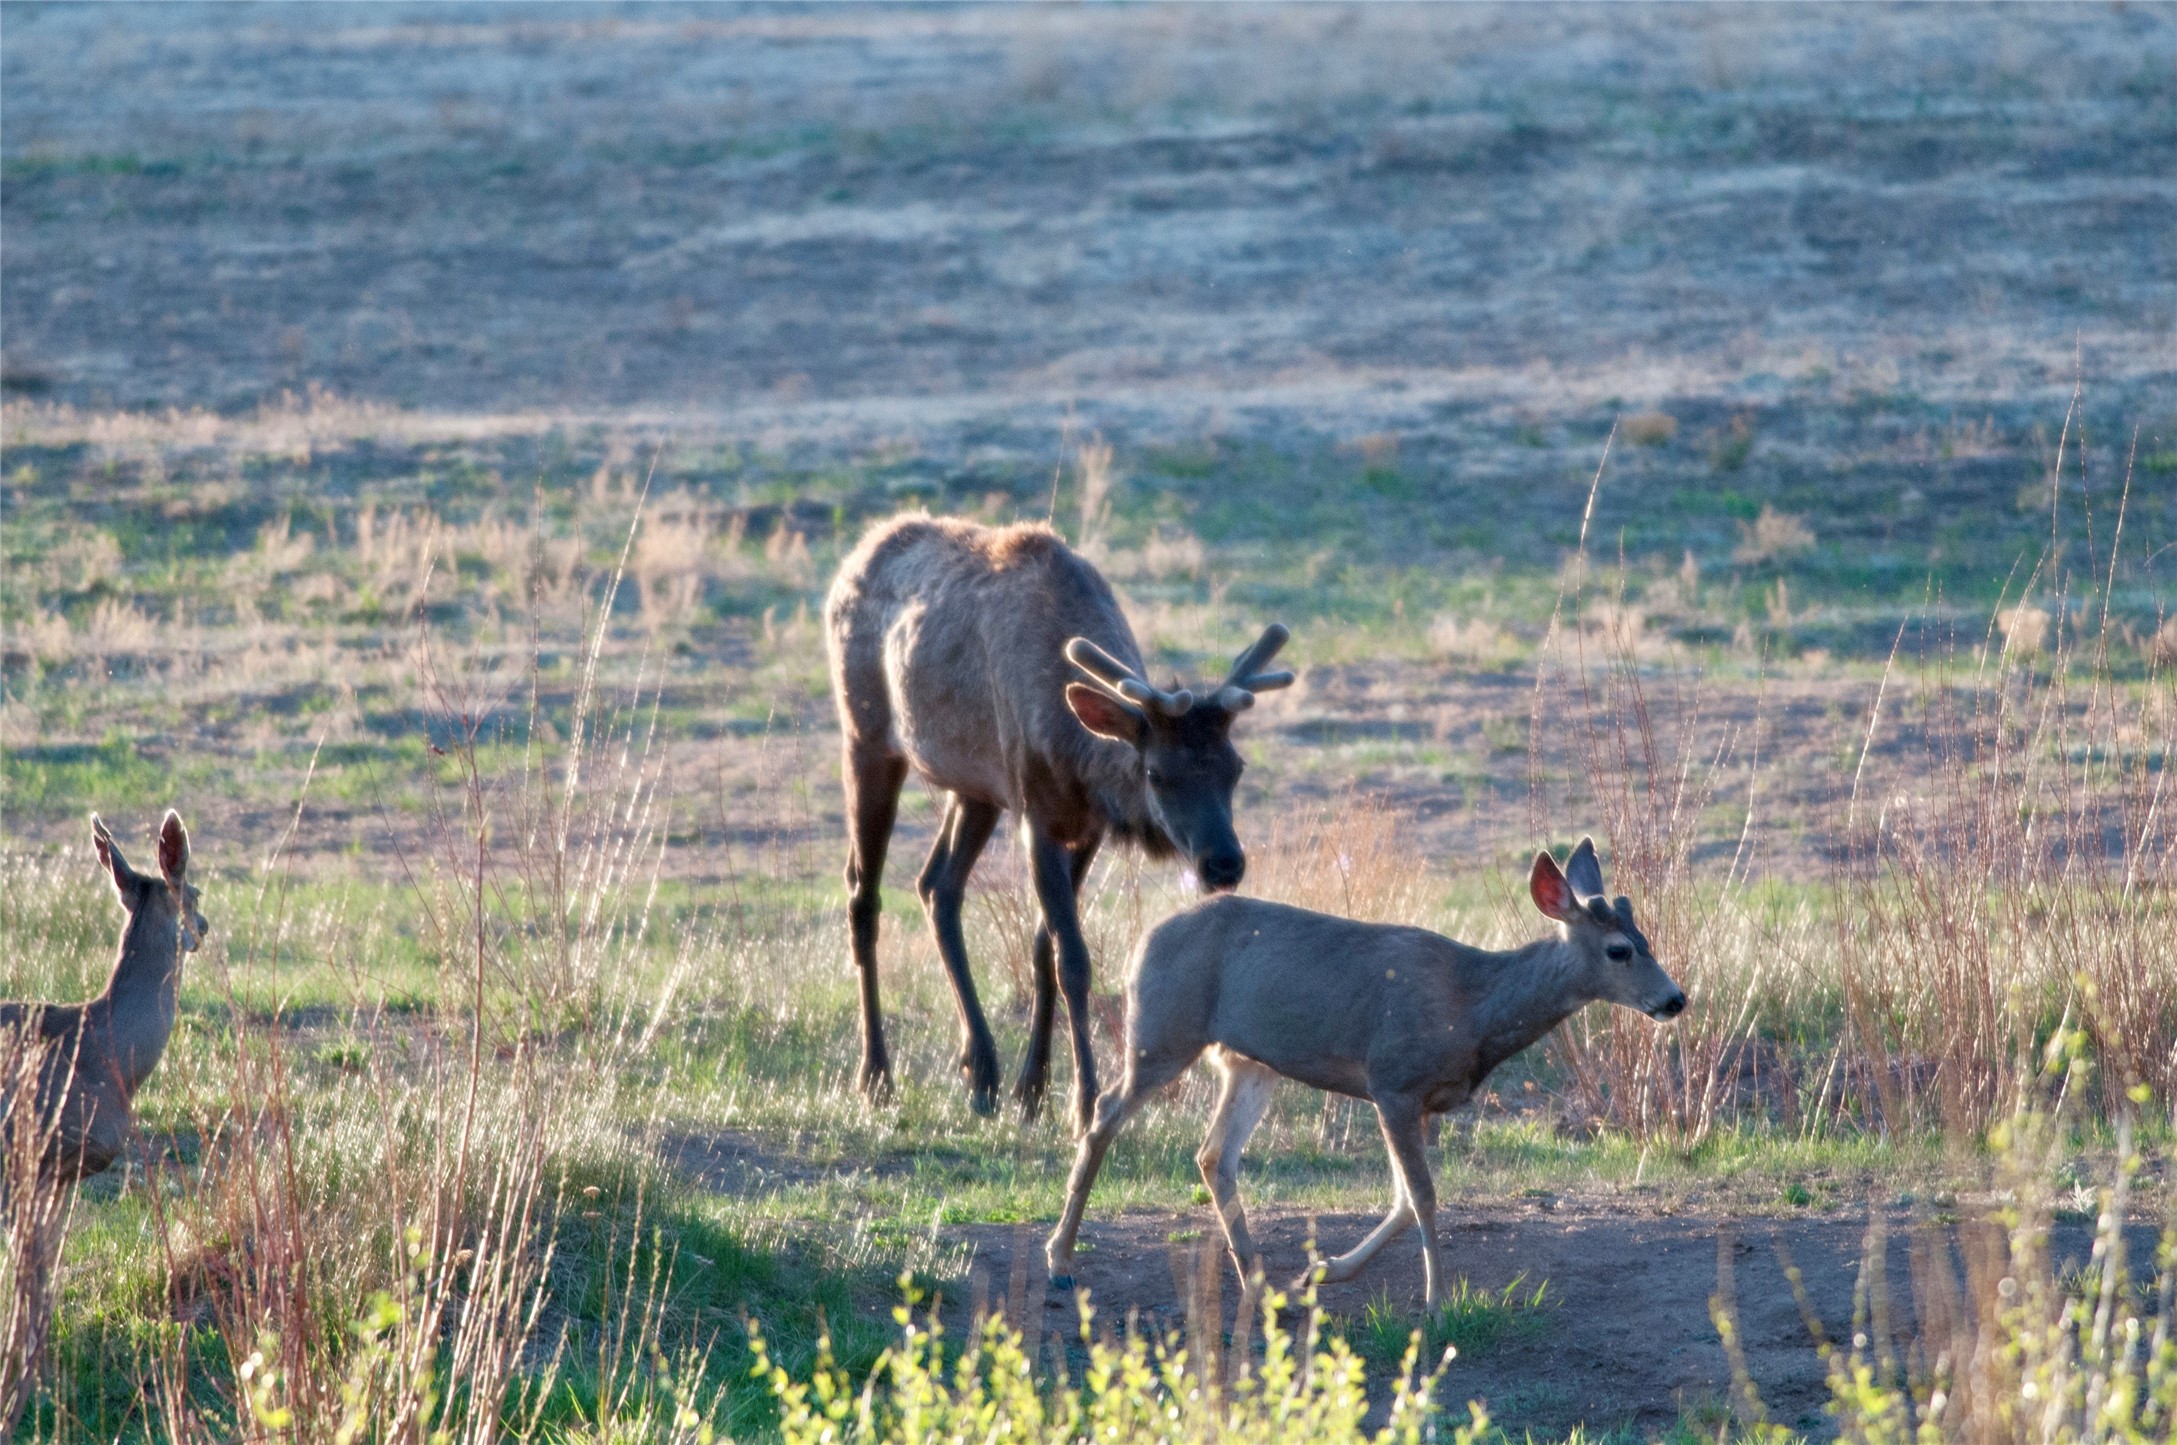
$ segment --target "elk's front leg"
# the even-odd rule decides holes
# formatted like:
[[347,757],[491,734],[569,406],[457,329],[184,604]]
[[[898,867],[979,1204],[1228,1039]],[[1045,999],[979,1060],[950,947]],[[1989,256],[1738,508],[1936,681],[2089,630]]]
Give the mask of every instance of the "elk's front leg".
[[939,834],[916,885],[956,999],[963,1039],[960,1063],[970,1085],[972,1106],[977,1113],[990,1114],[996,1109],[999,1069],[993,1038],[979,1000],[966,953],[960,918],[967,880],[1002,811],[989,803],[965,799],[956,794],[949,800]]
[[[1033,1121],[1039,1114],[1047,1091],[1049,1064],[1057,991],[1054,943],[1047,925],[1038,923],[1032,949],[1034,995],[1029,1042],[1014,1092],[1024,1120]],[[1078,900],[1102,840],[1098,835],[1072,848],[1069,863],[1071,885],[1078,913]]]
[[1031,868],[1039,904],[1056,950],[1060,990],[1066,1002],[1075,1069],[1074,1102],[1078,1135],[1090,1129],[1098,1091],[1089,1012],[1090,958],[1079,925],[1071,858],[1065,845],[1031,820],[1028,825]]

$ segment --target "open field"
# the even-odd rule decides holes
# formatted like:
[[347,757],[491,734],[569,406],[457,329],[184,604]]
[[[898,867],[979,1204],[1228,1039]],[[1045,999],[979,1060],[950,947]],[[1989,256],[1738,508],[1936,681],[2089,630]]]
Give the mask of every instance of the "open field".
[[[1056,524],[1114,580],[1151,662],[1193,679],[1280,618],[1302,679],[1239,724],[1250,892],[1510,945],[1541,931],[1519,888],[1534,848],[1591,833],[1695,1007],[1670,1032],[1596,1009],[1511,1066],[1435,1151],[1449,1266],[1488,1296],[1431,1323],[1405,1247],[1320,1301],[1381,1386],[1414,1326],[1462,1346],[1437,1396],[1484,1399],[1510,1438],[1715,1438],[1755,1423],[1709,1309],[1730,1261],[1746,1369],[1776,1424],[1824,1436],[1830,1389],[1776,1250],[1794,1259],[1833,1339],[1849,1335],[1870,1219],[1884,1222],[1901,1372],[1927,1404],[1935,1233],[1973,1279],[1991,1210],[2050,1213],[2053,1278],[2080,1289],[2125,1120],[2142,1155],[2117,1214],[2148,1323],[2177,1087],[2177,968],[2168,956],[2177,649],[2177,22],[2168,8],[771,9],[9,6],[4,18],[0,663],[0,997],[85,997],[109,967],[115,913],[86,846],[95,808],[142,865],[160,809],[187,816],[213,937],[188,964],[173,1047],[139,1101],[140,1148],[82,1191],[63,1253],[47,1372],[25,1428],[43,1439],[227,1435],[417,1390],[401,1349],[498,1309],[471,1265],[505,1257],[536,1318],[493,1335],[542,1435],[675,1439],[682,1404],[761,1438],[778,1406],[747,1374],[751,1318],[790,1371],[807,1373],[823,1331],[858,1380],[888,1342],[902,1274],[937,1292],[956,1336],[987,1302],[1077,1379],[1076,1303],[1039,1274],[1072,1148],[1060,1119],[975,1118],[955,1069],[956,1018],[910,883],[939,807],[911,784],[893,849],[882,943],[900,1097],[862,1103],[842,901],[838,742],[813,610],[860,529],[903,508]],[[1192,1076],[1122,1136],[1091,1209],[1080,1272],[1103,1321],[1249,1337],[1196,1273],[1217,1226],[1191,1161],[1213,1091]],[[1279,1271],[1364,1233],[1391,1196],[1372,1118],[1288,1088],[1241,1179]],[[992,848],[969,895],[969,942],[1008,1068],[1025,1039],[1033,895],[1014,849]],[[1102,1057],[1111,1058],[1120,959],[1191,881],[1108,853],[1086,894]],[[2050,1140],[2010,1126],[2022,1059],[2076,1029],[2085,1053]]]

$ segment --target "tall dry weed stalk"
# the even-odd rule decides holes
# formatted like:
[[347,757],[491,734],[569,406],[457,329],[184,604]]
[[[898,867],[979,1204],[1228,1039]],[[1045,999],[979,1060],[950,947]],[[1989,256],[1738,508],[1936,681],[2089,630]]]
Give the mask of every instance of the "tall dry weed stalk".
[[1406,816],[1377,797],[1350,794],[1331,805],[1274,815],[1252,854],[1248,892],[1291,905],[1372,922],[1410,924],[1429,915],[1433,904],[1430,860],[1413,848]]
[[[568,1159],[596,1154],[598,1082],[646,1011],[624,990],[658,879],[662,761],[647,751],[655,720],[606,706],[605,635],[637,529],[586,622],[576,691],[554,728],[533,660],[521,767],[510,770],[491,762],[495,732],[517,679],[457,663],[425,630],[418,639],[420,678],[440,775],[423,850],[400,858],[446,987],[437,1016],[408,1026],[375,1017],[364,1067],[328,1094],[295,1089],[284,1023],[231,1006],[232,1054],[211,1072],[183,1081],[203,1144],[200,1159],[151,1196],[179,1319],[218,1336],[225,1366],[208,1377],[192,1361],[187,1329],[164,1336],[155,1369],[161,1426],[173,1440],[226,1438],[229,1420],[271,1437],[351,1442],[482,1441],[533,1436],[563,1361],[564,1339],[542,1335]],[[241,967],[275,968],[284,937],[288,877],[276,857],[258,893],[267,953]],[[622,1024],[587,1032],[575,1061],[540,1045],[536,1030],[595,1020],[609,1000]],[[654,1288],[642,1339],[656,1346]],[[647,1370],[650,1362],[614,1357],[611,1370]],[[641,1399],[604,1376],[613,1398]],[[580,1069],[586,1088],[569,1089],[567,1069]]]
[[[2126,648],[2107,601],[2120,579],[2121,508],[2096,583],[2099,611],[2058,595],[2052,614],[2081,620],[2019,642],[2018,608],[2000,609],[1976,647],[1927,646],[1909,667],[1894,653],[1873,695],[1846,783],[1814,845],[1831,863],[1824,902],[1795,920],[1758,922],[1745,907],[1745,864],[1755,840],[1762,759],[1731,725],[1705,726],[1699,678],[1654,678],[1623,629],[1587,625],[1588,614],[1617,616],[1617,604],[1586,599],[1584,563],[1567,567],[1572,625],[1552,631],[1537,684],[1532,754],[1538,819],[1563,819],[1567,835],[1598,825],[1611,844],[1610,873],[1696,1005],[1666,1032],[1592,1009],[1559,1032],[1554,1045],[1580,1109],[1623,1129],[1695,1142],[1731,1109],[1782,1110],[1800,1128],[1942,1129],[1969,1138],[1992,1126],[2013,1103],[2017,1055],[2075,1016],[2103,1062],[2098,1084],[2112,1112],[2128,1088],[2144,1084],[2166,1103],[2177,1095],[2177,971],[2166,946],[2173,838],[2164,759],[2177,755],[2177,689],[2152,651]],[[1719,878],[1693,867],[1705,816],[1723,810],[1743,768],[1747,799],[1739,838]],[[1835,1013],[1836,1030],[1815,1049],[1761,1035],[1764,1020],[1793,1014]]]
[[1079,493],[1079,524],[1076,546],[1086,556],[1100,559],[1105,549],[1105,533],[1110,521],[1111,495],[1117,479],[1114,467],[1115,449],[1097,433],[1076,448],[1076,471]]
[[[2146,1089],[2132,1090],[2117,1118],[2117,1155],[2097,1188],[2073,1191],[2090,1199],[2095,1226],[2084,1267],[2066,1272],[2053,1235],[2062,1201],[2056,1182],[2066,1170],[2090,1092],[2089,1044],[2081,1031],[2057,1028],[2037,1065],[2030,1055],[2016,1066],[2009,1109],[1991,1131],[1997,1202],[1985,1217],[1950,1226],[1925,1216],[1908,1225],[1907,1274],[1897,1278],[1886,1216],[1871,1211],[1848,1333],[1841,1344],[1830,1340],[1785,1249],[1778,1248],[1826,1376],[1839,1438],[1862,1445],[2144,1445],[2177,1436],[2177,1216],[2165,1221],[2153,1259],[2134,1259],[2133,1182],[2151,1163],[2135,1148],[2129,1108],[2148,1099]],[[1779,1438],[1746,1366],[1733,1307],[1730,1249],[1719,1247],[1719,1287],[1710,1307],[1733,1368],[1737,1422],[1749,1439]]]
[[1916,762],[1877,797],[1855,790],[1840,848],[1844,861],[1839,943],[1850,1025],[1869,1087],[1866,1111],[1888,1121],[1976,1132],[1995,1124],[2012,1104],[2012,1060],[2068,1017],[2076,1019],[2100,1063],[2097,1086],[2112,1117],[2135,1087],[2177,1105],[2177,970],[2167,949],[2172,849],[2167,760],[2177,755],[2177,690],[2159,658],[2143,652],[2138,675],[2119,673],[2120,629],[2110,618],[2130,489],[2127,476],[2095,609],[2056,590],[2053,615],[2085,619],[2088,627],[2039,628],[2021,645],[2020,607],[1998,610],[1969,673],[1955,644],[1928,666],[1897,724],[1872,714],[1863,755],[1890,726]]
[[[35,1389],[45,1355],[56,1300],[55,1273],[72,1221],[75,1189],[44,1168],[60,1119],[30,1102],[40,1099],[40,1078],[51,1045],[40,1039],[34,1019],[0,1026],[0,1093],[11,1105],[0,1118],[0,1226],[5,1232],[5,1255],[0,1257],[0,1373],[0,1439],[11,1439]],[[66,1094],[73,1061],[60,1071],[58,1095]]]
[[[1705,821],[1738,757],[1739,738],[1732,728],[1708,737],[1702,709],[1707,695],[1697,679],[1678,679],[1660,719],[1639,659],[1638,630],[1589,624],[1585,597],[1575,591],[1572,621],[1538,662],[1534,767],[1552,758],[1571,773],[1571,789],[1557,802],[1568,835],[1592,830],[1609,840],[1607,879],[1614,890],[1630,897],[1656,952],[1698,1005],[1665,1030],[1602,1008],[1585,1009],[1551,1037],[1579,1113],[1645,1137],[1656,1134],[1690,1146],[1715,1128],[1732,1096],[1730,1079],[1751,1035],[1766,981],[1762,949],[1748,946],[1749,925],[1738,895],[1743,882],[1735,867],[1718,885],[1701,879],[1694,853],[1706,837]],[[1604,602],[1592,609],[1611,621],[1623,615],[1623,606]],[[1574,570],[1576,585],[1584,585],[1585,567]]]
[[2068,1012],[2077,1016],[2101,1062],[2100,1086],[2113,1110],[2125,1090],[2144,1084],[2167,1102],[2177,1088],[2177,972],[2167,949],[2172,840],[2163,760],[2177,747],[2177,710],[2168,677],[2150,659],[2143,679],[2118,679],[2103,640],[2085,657],[2067,641],[2041,659],[2001,649],[1983,671],[1962,679],[1946,669],[1924,679],[1899,727],[1918,764],[1880,798],[1858,798],[1846,838],[1837,947],[1855,1041],[1880,1118],[1976,1131],[1992,1123],[2010,1103],[2011,1059]]

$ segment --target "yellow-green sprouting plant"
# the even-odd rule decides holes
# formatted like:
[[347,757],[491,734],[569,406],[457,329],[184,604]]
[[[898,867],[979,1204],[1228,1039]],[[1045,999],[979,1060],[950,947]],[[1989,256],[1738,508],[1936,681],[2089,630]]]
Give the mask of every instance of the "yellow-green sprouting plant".
[[[770,1358],[759,1328],[749,1328],[754,1377],[765,1381],[779,1403],[781,1435],[787,1445],[916,1445],[937,1441],[1060,1442],[1277,1442],[1302,1439],[1332,1445],[1416,1445],[1435,1438],[1433,1395],[1443,1370],[1417,1375],[1421,1335],[1412,1336],[1382,1428],[1368,1432],[1364,1365],[1339,1338],[1326,1334],[1312,1291],[1304,1300],[1313,1347],[1299,1348],[1277,1319],[1287,1299],[1272,1290],[1262,1295],[1264,1351],[1259,1367],[1243,1358],[1229,1373],[1218,1359],[1193,1359],[1177,1333],[1155,1342],[1130,1331],[1121,1342],[1094,1338],[1092,1307],[1083,1299],[1080,1328],[1088,1359],[1080,1381],[1038,1381],[1034,1353],[1023,1334],[999,1315],[985,1318],[948,1369],[938,1320],[916,1321],[919,1294],[908,1285],[905,1303],[895,1311],[901,1341],[883,1354],[859,1393],[831,1359],[827,1339],[809,1380],[797,1380]],[[1489,1430],[1485,1411],[1470,1404],[1470,1418],[1452,1433],[1456,1445],[1475,1445]]]

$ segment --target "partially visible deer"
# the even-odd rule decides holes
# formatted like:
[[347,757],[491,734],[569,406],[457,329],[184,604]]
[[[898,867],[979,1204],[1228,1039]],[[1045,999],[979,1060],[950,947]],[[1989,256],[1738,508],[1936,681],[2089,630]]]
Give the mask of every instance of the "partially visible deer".
[[1126,619],[1104,578],[1046,525],[993,528],[917,514],[876,526],[842,564],[825,606],[826,639],[843,737],[851,948],[861,987],[861,1087],[876,1095],[892,1085],[878,990],[877,946],[881,878],[900,788],[910,768],[947,796],[940,829],[916,884],[957,1002],[964,1042],[960,1060],[978,1113],[995,1109],[1000,1069],[966,956],[960,916],[970,871],[1006,809],[1019,818],[1042,919],[1032,949],[1035,991],[1030,1043],[1014,1095],[1032,1118],[1046,1093],[1056,993],[1063,989],[1071,1031],[1077,1121],[1085,1129],[1097,1094],[1088,1005],[1090,962],[1075,903],[1102,840],[1112,834],[1155,857],[1184,856],[1210,891],[1234,888],[1246,870],[1230,807],[1242,764],[1227,735],[1259,691],[1291,685],[1293,674],[1263,670],[1289,634],[1274,624],[1235,663],[1225,681],[1203,696],[1151,686]]
[[[190,842],[181,817],[168,810],[158,834],[158,875],[140,874],[129,864],[103,822],[93,813],[90,826],[98,859],[111,878],[126,916],[115,967],[103,992],[84,1003],[0,1002],[0,1043],[22,1042],[38,1050],[33,1118],[45,1141],[39,1168],[52,1178],[69,1183],[101,1172],[122,1154],[132,1125],[132,1100],[161,1058],[175,1020],[182,954],[196,949],[210,927],[198,909],[199,890],[186,879]],[[26,1105],[14,1081],[30,1074],[10,1069],[0,1087],[0,1139],[17,1139],[18,1111]]]
[[1212,899],[1169,919],[1148,934],[1129,970],[1124,1081],[1099,1100],[1094,1125],[1080,1142],[1062,1218],[1046,1245],[1047,1267],[1054,1286],[1071,1287],[1070,1262],[1087,1198],[1113,1136],[1140,1105],[1207,1051],[1222,1077],[1221,1095],[1197,1160],[1243,1282],[1252,1279],[1259,1261],[1236,1190],[1240,1153],[1265,1113],[1278,1075],[1374,1103],[1393,1167],[1396,1197],[1388,1216],[1359,1246],[1319,1266],[1324,1282],[1347,1280],[1410,1225],[1421,1230],[1426,1303],[1433,1309],[1442,1294],[1434,1192],[1423,1149],[1423,1118],[1466,1102],[1489,1073],[1588,1002],[1606,999],[1667,1020],[1683,1011],[1687,997],[1657,963],[1625,897],[1608,902],[1592,840],[1582,839],[1562,871],[1547,851],[1534,859],[1529,889],[1536,908],[1559,925],[1556,936],[1513,951],[1487,952],[1418,928],[1362,923],[1250,898]]

